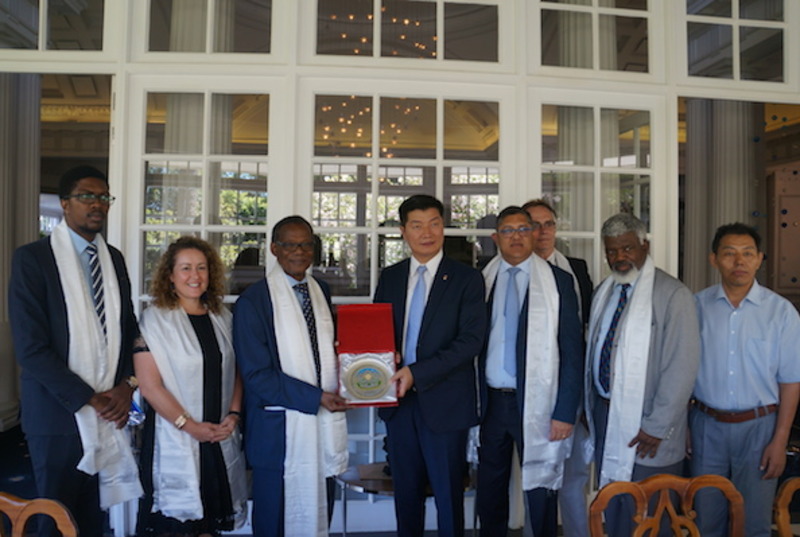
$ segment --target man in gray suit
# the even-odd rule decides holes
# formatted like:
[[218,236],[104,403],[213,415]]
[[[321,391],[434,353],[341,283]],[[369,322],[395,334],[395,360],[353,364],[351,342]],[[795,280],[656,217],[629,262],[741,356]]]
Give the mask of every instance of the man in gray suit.
[[[613,481],[637,481],[659,473],[680,474],[684,457],[687,425],[687,406],[697,374],[700,350],[700,337],[693,295],[682,283],[654,266],[650,256],[645,224],[633,215],[621,213],[610,218],[603,224],[602,233],[607,261],[613,273],[598,286],[592,302],[586,368],[586,403],[601,486]],[[631,535],[633,503],[628,495],[612,502],[606,512],[607,535]]]

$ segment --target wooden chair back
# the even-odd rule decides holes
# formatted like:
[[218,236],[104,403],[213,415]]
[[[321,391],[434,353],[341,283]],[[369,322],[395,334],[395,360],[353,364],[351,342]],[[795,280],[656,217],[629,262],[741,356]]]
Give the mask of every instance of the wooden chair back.
[[782,483],[778,490],[774,504],[774,517],[779,537],[791,537],[794,535],[791,528],[791,523],[789,507],[795,493],[800,487],[800,477],[794,477],[788,479]]
[[[11,537],[23,537],[26,533],[26,525],[29,517],[39,514],[46,515],[52,518],[56,526],[64,537],[77,537],[78,533],[74,519],[66,507],[59,502],[48,499],[25,500],[4,492],[0,492],[0,513],[6,513],[11,523]],[[0,520],[0,537],[7,537],[4,532],[2,520]]]
[[[620,494],[630,494],[635,503],[635,525],[634,537],[653,536],[658,535],[662,518],[666,513],[673,535],[699,537],[700,533],[695,523],[696,513],[693,508],[694,499],[698,490],[708,487],[718,488],[729,501],[729,535],[733,537],[743,537],[744,519],[744,504],[742,496],[729,480],[721,476],[705,475],[692,478],[684,478],[667,474],[659,474],[637,482],[613,482],[603,487],[590,506],[590,533],[592,537],[604,536],[602,519],[602,515],[611,499]],[[670,490],[679,497],[679,511],[670,498]],[[658,499],[652,514],[648,514],[651,498]]]

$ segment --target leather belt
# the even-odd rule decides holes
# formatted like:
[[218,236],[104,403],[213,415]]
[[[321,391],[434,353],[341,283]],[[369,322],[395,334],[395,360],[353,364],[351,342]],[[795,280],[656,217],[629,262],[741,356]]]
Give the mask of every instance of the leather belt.
[[512,388],[497,388],[489,387],[489,391],[498,393],[506,395],[511,395],[516,394],[516,389]]
[[743,411],[723,411],[712,408],[697,400],[693,400],[692,404],[699,410],[705,413],[713,418],[717,421],[727,423],[739,423],[748,421],[774,413],[778,409],[778,404],[772,404]]

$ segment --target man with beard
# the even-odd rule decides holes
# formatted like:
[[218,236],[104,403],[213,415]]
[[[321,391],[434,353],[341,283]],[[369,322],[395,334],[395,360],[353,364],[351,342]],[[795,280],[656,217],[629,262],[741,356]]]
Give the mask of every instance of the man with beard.
[[[650,256],[645,224],[633,215],[622,213],[608,218],[601,230],[607,261],[612,272],[596,290],[591,310],[586,368],[586,404],[601,486],[613,481],[638,481],[655,474],[680,474],[684,458],[687,429],[687,406],[696,378],[700,352],[700,337],[693,295],[681,282],[655,267]],[[633,502],[630,496],[621,496],[614,500],[606,511],[607,535],[631,535]]]

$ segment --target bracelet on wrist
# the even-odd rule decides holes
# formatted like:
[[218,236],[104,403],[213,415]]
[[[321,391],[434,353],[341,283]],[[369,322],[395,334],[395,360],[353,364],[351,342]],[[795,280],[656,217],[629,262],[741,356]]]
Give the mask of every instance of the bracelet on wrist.
[[240,420],[242,415],[240,411],[232,410],[231,409],[228,413],[228,415],[233,415],[239,418]]
[[174,424],[175,427],[180,430],[181,429],[185,426],[187,422],[191,417],[189,413],[187,412],[183,412],[182,414],[175,419]]

